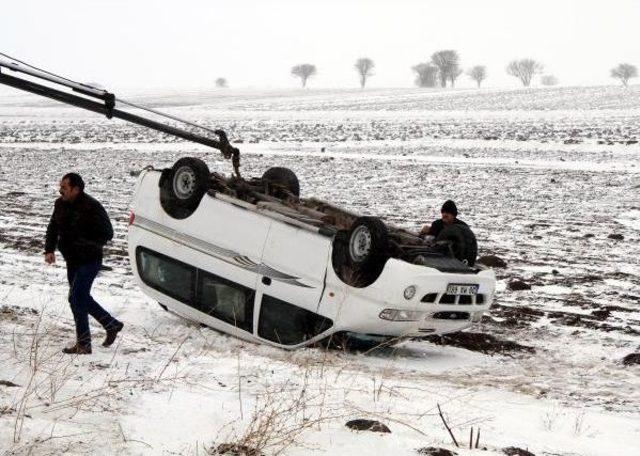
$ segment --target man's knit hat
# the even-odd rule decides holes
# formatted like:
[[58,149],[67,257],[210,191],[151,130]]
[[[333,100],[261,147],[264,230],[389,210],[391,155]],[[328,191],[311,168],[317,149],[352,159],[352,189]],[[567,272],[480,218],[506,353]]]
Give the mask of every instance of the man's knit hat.
[[446,200],[441,209],[441,212],[446,213],[452,214],[456,218],[458,213],[457,209],[456,204],[451,200]]

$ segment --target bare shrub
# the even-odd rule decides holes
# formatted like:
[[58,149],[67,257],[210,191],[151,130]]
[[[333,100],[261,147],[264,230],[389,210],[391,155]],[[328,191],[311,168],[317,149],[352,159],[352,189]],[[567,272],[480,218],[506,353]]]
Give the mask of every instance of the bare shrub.
[[466,74],[477,83],[477,87],[480,88],[482,81],[486,79],[487,76],[486,67],[481,65],[476,65],[471,68]]
[[449,80],[453,88],[456,78],[463,72],[460,68],[458,51],[453,50],[443,50],[433,53],[431,59],[432,63],[438,68],[438,74],[441,86],[446,87],[447,80],[448,82]]
[[621,81],[624,87],[628,86],[629,79],[634,78],[638,76],[638,71],[636,66],[628,63],[621,63],[614,67],[611,71],[611,77],[618,79]]
[[509,63],[506,70],[509,75],[519,78],[525,87],[529,86],[534,75],[542,72],[543,68],[542,64],[530,58],[524,58],[526,59],[514,60]]
[[61,358],[58,350],[46,350],[52,346],[50,331],[43,323],[44,308],[37,313],[37,318],[31,328],[31,338],[25,351],[14,344],[14,356],[19,366],[24,364],[28,374],[22,391],[11,408],[15,413],[13,436],[13,443],[21,442],[25,418],[30,418],[29,410],[43,405],[48,406],[56,403],[59,391],[69,382],[78,369],[72,357]]
[[279,455],[284,453],[289,447],[301,445],[300,438],[301,434],[307,430],[315,427],[324,422],[338,418],[340,415],[328,414],[325,406],[327,389],[313,391],[310,384],[310,378],[313,370],[311,366],[306,366],[302,378],[301,384],[297,385],[288,381],[278,386],[265,386],[264,392],[258,395],[249,423],[241,434],[234,433],[225,438],[226,442],[217,445],[209,450],[209,454],[222,454],[226,451],[239,450],[239,454],[258,455],[267,452],[272,455]]
[[420,63],[411,68],[413,71],[417,73],[415,84],[419,87],[435,87],[437,82],[438,70],[436,66],[431,63]]
[[542,423],[545,430],[550,432],[554,430],[556,422],[560,414],[558,410],[554,407],[553,407],[545,413],[542,417]]
[[366,83],[367,78],[373,75],[373,68],[376,66],[373,60],[369,58],[359,58],[356,62],[354,66],[359,75],[361,88],[364,88]]
[[588,428],[586,424],[586,415],[584,410],[580,410],[575,415],[573,424],[572,429],[575,436],[577,437],[583,434]]
[[220,77],[215,80],[215,83],[216,87],[220,88],[224,88],[228,87],[228,82],[226,78]]
[[306,64],[301,64],[294,66],[291,70],[291,74],[296,77],[300,78],[303,88],[306,87],[307,80],[316,74],[317,72],[315,65],[304,63]]

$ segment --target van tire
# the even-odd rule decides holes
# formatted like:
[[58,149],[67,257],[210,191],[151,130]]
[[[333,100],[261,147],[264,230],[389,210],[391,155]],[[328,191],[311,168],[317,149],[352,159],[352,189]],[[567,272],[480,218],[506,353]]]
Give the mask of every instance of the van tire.
[[349,231],[342,230],[337,233],[333,241],[332,264],[337,276],[346,284],[358,288],[367,287],[376,281],[380,275],[389,256],[388,249],[388,230],[386,226],[380,219],[373,217],[359,217],[353,224]]
[[332,248],[332,263],[333,269],[337,277],[345,284],[355,288],[363,288],[372,284],[378,277],[380,273],[369,273],[361,269],[357,266],[353,266],[349,260],[348,248],[349,248],[349,230],[339,230],[334,237]]
[[196,209],[209,186],[210,174],[208,167],[203,161],[197,158],[189,157],[182,157],[169,169],[165,169],[162,174],[160,181],[160,199],[161,205],[167,214],[176,219],[183,219],[189,217]]
[[385,262],[388,254],[388,230],[385,224],[377,217],[358,217],[349,229],[348,257],[352,265],[355,265],[362,269],[368,269],[383,258]]
[[271,184],[275,184],[283,187],[296,197],[299,197],[300,193],[300,188],[299,181],[295,173],[290,169],[282,167],[271,167],[263,174],[262,179],[269,182]]

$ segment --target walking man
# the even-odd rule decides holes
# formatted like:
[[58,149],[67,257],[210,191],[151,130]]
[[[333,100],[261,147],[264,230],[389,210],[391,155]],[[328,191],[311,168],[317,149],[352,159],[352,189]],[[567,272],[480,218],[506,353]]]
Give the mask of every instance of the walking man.
[[92,284],[100,269],[102,262],[102,251],[104,244],[113,238],[113,230],[108,216],[102,205],[95,199],[84,192],[84,182],[80,175],[68,172],[60,181],[60,196],[55,202],[54,210],[47,228],[45,247],[45,263],[50,264],[55,263],[55,249],[58,248],[66,262],[69,285],[69,301],[75,322],[76,334],[76,345],[62,349],[65,354],[90,354],[92,350],[88,315],[94,318],[106,329],[106,337],[102,345],[107,347],[113,344],[124,324],[114,318],[94,300],[90,294]]

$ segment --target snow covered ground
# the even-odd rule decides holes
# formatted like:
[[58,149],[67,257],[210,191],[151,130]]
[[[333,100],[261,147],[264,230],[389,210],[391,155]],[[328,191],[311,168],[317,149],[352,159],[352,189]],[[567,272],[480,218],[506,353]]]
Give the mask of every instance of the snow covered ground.
[[[498,254],[508,265],[497,271],[500,291],[493,311],[473,332],[476,342],[495,336],[485,345],[454,338],[448,346],[416,340],[366,353],[331,351],[312,348],[290,352],[245,343],[177,318],[141,294],[132,279],[125,250],[126,219],[137,171],[149,164],[163,168],[185,154],[203,157],[213,169],[229,173],[231,166],[214,152],[133,126],[18,94],[0,101],[0,454],[208,454],[221,443],[242,443],[268,454],[329,454],[416,455],[421,447],[447,448],[461,455],[502,454],[505,447],[518,447],[539,455],[634,455],[640,453],[640,366],[622,364],[622,358],[640,349],[640,87],[606,87],[434,92],[407,89],[337,91],[157,93],[134,99],[208,125],[225,128],[243,153],[242,173],[257,176],[272,165],[292,167],[299,176],[303,195],[312,195],[415,229],[437,217],[441,202],[452,197],[478,237],[482,254]],[[59,349],[73,341],[73,323],[66,299],[64,265],[45,266],[41,256],[44,232],[62,173],[78,170],[87,180],[87,191],[105,203],[118,234],[108,249],[107,266],[94,287],[94,296],[127,325],[114,348],[101,348],[102,331],[94,325],[94,355],[83,357],[62,356]],[[391,434],[352,431],[343,424],[355,418],[377,419],[391,428]],[[480,450],[467,450],[471,426],[480,430]],[[456,449],[437,412],[438,403],[461,447]],[[514,291],[508,284],[517,279],[529,283],[532,290]]]

